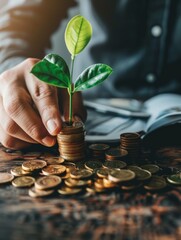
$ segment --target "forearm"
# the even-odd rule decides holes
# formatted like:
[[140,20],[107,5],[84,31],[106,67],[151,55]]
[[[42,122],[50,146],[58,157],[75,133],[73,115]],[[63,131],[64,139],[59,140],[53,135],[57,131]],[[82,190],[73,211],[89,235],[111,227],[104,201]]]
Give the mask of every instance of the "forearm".
[[44,56],[46,48],[50,47],[50,37],[52,33],[56,30],[61,20],[66,16],[67,10],[71,5],[73,5],[72,1],[58,0],[26,0],[22,5],[21,1],[7,0],[3,5],[0,10],[0,73],[16,65],[21,62],[26,58],[31,57],[41,58]]

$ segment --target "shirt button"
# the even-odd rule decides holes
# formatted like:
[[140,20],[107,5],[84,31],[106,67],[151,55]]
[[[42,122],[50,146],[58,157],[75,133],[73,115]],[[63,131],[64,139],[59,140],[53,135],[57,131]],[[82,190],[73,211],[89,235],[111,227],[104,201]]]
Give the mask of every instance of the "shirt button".
[[156,81],[156,77],[153,73],[149,73],[148,75],[147,73],[146,80],[148,83],[154,83]]
[[162,33],[162,28],[160,26],[156,25],[151,28],[151,32],[152,36],[157,37],[159,37]]

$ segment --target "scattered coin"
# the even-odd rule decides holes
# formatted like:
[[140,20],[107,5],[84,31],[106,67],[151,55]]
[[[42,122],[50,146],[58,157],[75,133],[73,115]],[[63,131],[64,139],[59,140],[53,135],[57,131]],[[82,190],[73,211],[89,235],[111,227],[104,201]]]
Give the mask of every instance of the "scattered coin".
[[41,169],[47,165],[46,161],[42,160],[31,160],[23,162],[22,166],[23,170],[31,172],[32,171]]
[[155,176],[153,175],[151,179],[150,178],[149,182],[147,182],[144,186],[145,189],[151,191],[157,191],[163,189],[167,186],[167,184],[164,178],[159,176]]
[[66,186],[62,186],[61,188],[57,190],[59,194],[64,195],[72,195],[80,193],[82,190],[81,188],[70,188]]
[[76,169],[70,172],[70,177],[74,178],[75,179],[81,179],[90,178],[93,174],[93,172],[87,169],[79,169],[81,170]]
[[154,174],[158,172],[159,172],[160,169],[159,166],[158,166],[154,164],[144,164],[146,165],[142,165],[141,168],[142,168],[149,171],[150,172],[152,173],[150,174]]
[[40,178],[36,180],[35,185],[36,188],[42,190],[46,190],[57,187],[62,181],[60,177],[55,175],[51,175],[47,176],[41,177]]
[[90,185],[91,185],[92,181],[90,180],[78,180],[70,178],[69,178],[64,181],[65,185],[69,187],[74,187],[72,188],[77,187],[84,187]]
[[21,188],[25,187],[29,187],[33,185],[35,181],[36,180],[32,177],[28,176],[23,176],[15,178],[12,182],[12,185],[15,187],[21,187],[19,188],[23,187]]
[[116,169],[122,169],[126,167],[127,165],[125,162],[116,160],[112,160],[114,161],[106,161],[103,163],[103,167],[106,168],[108,168],[113,169],[111,168]]
[[34,187],[33,187],[29,189],[29,196],[32,197],[45,197],[50,195],[54,193],[54,190],[45,190],[47,191],[43,190],[38,190]]
[[109,180],[117,183],[120,182],[124,182],[129,181],[134,179],[136,175],[135,174],[133,171],[125,169],[120,170],[114,169],[116,170],[113,170],[109,173],[108,178]]
[[102,163],[99,161],[95,161],[92,160],[85,162],[85,168],[89,169],[90,170],[94,170],[102,167]]
[[24,171],[22,167],[23,166],[15,166],[17,167],[13,167],[11,170],[11,173],[12,175],[17,177],[22,176],[29,175],[32,173],[30,172]]
[[64,173],[65,173],[66,169],[66,167],[62,165],[49,165],[47,166],[42,169],[42,173],[45,175],[60,175]]
[[176,173],[178,174],[174,174],[167,177],[167,181],[172,184],[175,185],[181,185],[181,173]]
[[14,176],[12,174],[4,172],[1,172],[0,175],[0,184],[4,184],[10,182],[14,179]]
[[101,178],[103,178],[107,177],[111,170],[109,169],[105,169],[107,168],[103,169],[98,169],[96,172],[97,176]]
[[136,179],[140,181],[144,181],[150,179],[152,175],[149,171],[142,169],[138,167],[139,168],[133,167],[135,168],[132,167],[130,168],[129,169],[135,173],[136,177]]

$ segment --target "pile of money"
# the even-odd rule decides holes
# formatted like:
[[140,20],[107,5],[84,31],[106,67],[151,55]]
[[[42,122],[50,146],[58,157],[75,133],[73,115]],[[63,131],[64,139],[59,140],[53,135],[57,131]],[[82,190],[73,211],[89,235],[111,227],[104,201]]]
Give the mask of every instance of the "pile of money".
[[[128,133],[122,134],[121,141],[121,146],[111,147],[107,144],[92,144],[87,147],[91,154],[85,157],[86,149],[85,144],[81,135],[84,131],[84,126],[80,123],[74,123],[74,127],[64,126],[64,129],[59,136],[61,156],[53,156],[49,154],[32,153],[26,154],[22,157],[25,161],[18,161],[18,165],[13,167],[7,172],[0,172],[0,185],[9,183],[18,188],[27,188],[28,192],[31,197],[44,197],[57,194],[68,196],[78,194],[83,197],[92,195],[98,193],[108,193],[113,191],[120,192],[139,190],[143,193],[148,191],[151,192],[166,190],[172,187],[181,187],[181,173],[175,168],[168,172],[168,169],[147,161],[140,163],[133,164],[133,162],[128,161],[130,157],[129,153],[131,148],[131,153],[133,158],[136,158],[138,153],[135,146],[137,146],[140,152],[140,138],[138,133]],[[78,139],[81,140],[74,143],[69,141],[72,135],[79,135]],[[72,149],[72,144],[78,147]],[[73,128],[73,134],[70,132]]]
[[75,163],[71,162],[62,161],[62,158],[54,157],[50,162],[50,157],[47,159],[37,159],[27,160],[22,163],[22,165],[11,168],[10,173],[6,172],[0,173],[0,184],[10,183],[17,188],[27,188],[30,197],[44,197],[57,194],[69,196],[77,194],[85,196],[89,196],[98,193],[106,193],[114,191],[120,192],[138,190],[138,189],[152,192],[164,190],[168,188],[168,186],[181,186],[181,174],[177,173],[164,176],[164,173],[157,164],[145,164],[141,166],[134,165],[130,165],[123,161],[115,160],[110,161],[106,160],[102,161],[89,159],[85,161]]
[[141,138],[139,133],[131,132],[129,133],[122,133],[120,136],[120,147],[123,149],[128,151],[128,156],[130,160],[131,161],[138,160],[139,156],[140,158],[141,150]]
[[75,161],[80,160],[85,158],[85,130],[84,125],[82,122],[78,122],[74,121],[71,126],[68,122],[64,122],[63,125],[61,132],[57,135],[57,140],[59,147],[60,156],[68,161]]

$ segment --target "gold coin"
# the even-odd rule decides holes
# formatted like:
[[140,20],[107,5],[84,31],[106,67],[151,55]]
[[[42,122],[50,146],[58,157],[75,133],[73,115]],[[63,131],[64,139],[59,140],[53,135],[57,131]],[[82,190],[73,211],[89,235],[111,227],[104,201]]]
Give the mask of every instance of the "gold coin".
[[137,168],[138,169],[134,168],[130,168],[132,169],[128,168],[136,174],[136,179],[140,181],[144,181],[150,179],[152,175],[149,171],[145,170],[140,168],[141,169]]
[[30,197],[43,197],[51,195],[54,191],[55,190],[45,190],[47,191],[43,190],[40,190],[36,191],[38,190],[34,187],[33,187],[29,189],[29,193],[28,191]]
[[179,173],[175,174],[174,174],[167,177],[167,181],[170,183],[174,185],[181,185],[181,174]]
[[105,188],[113,188],[117,187],[117,183],[114,182],[109,180],[110,179],[104,178],[103,179],[103,184]]
[[103,179],[96,179],[94,182],[94,184],[95,188],[104,189],[105,188],[103,183]]
[[116,169],[122,169],[126,167],[127,165],[125,162],[117,160],[113,160],[111,161],[106,161],[103,163],[103,167],[105,168]]
[[60,164],[64,162],[65,160],[64,159],[60,157],[56,158],[57,157],[53,158],[49,157],[51,158],[45,158],[45,159],[47,163],[48,164],[52,165],[53,164]]
[[10,182],[14,179],[14,176],[12,174],[4,172],[1,172],[0,175],[0,184],[4,184]]
[[58,134],[69,134],[80,133],[80,132],[85,130],[85,127],[83,123],[79,121],[74,121],[71,126],[69,122],[63,122],[62,129],[60,133]]
[[103,178],[107,177],[111,170],[109,169],[105,169],[107,168],[103,169],[98,169],[96,172],[97,176],[101,178]]
[[74,187],[72,188],[77,187],[84,187],[90,185],[91,185],[92,181],[90,180],[80,180],[69,178],[64,181],[65,185],[69,187]]
[[85,163],[85,168],[89,169],[90,170],[94,170],[102,167],[102,163],[99,161],[88,161],[86,162]]
[[83,141],[85,137],[85,133],[83,132],[79,133],[70,134],[62,135],[58,135],[58,141],[60,141],[60,143],[64,142],[68,143],[77,142],[78,144],[82,141]]
[[109,173],[108,178],[109,180],[117,183],[118,182],[124,182],[133,180],[135,177],[135,173],[133,171],[125,169],[120,170],[114,169],[116,170],[113,170]]
[[22,166],[23,170],[28,171],[32,172],[30,171],[32,171],[41,169],[47,165],[46,161],[42,160],[31,160],[23,162]]
[[17,166],[11,169],[11,174],[17,177],[22,176],[29,175],[32,173],[30,172],[24,171],[22,167],[21,166]]
[[59,194],[60,193],[62,195],[72,195],[80,193],[82,190],[81,188],[71,188],[64,186],[61,187],[61,188],[57,190]]
[[135,172],[139,170],[142,170],[141,167],[139,167],[135,165],[131,165],[127,166],[128,169],[134,171]]
[[132,140],[139,139],[140,138],[140,134],[133,132],[129,132],[127,133],[123,133],[120,135],[121,139]]
[[67,163],[67,161],[63,164],[66,168],[66,172],[70,172],[74,170],[76,167],[75,163],[74,163],[70,161],[71,162],[68,161]]
[[62,176],[61,174],[61,179],[64,179],[62,180],[69,178],[70,178],[70,172],[68,172],[66,171]]
[[55,175],[50,175],[48,176],[40,177],[40,178],[36,180],[35,185],[36,188],[42,190],[44,190],[54,188],[58,186],[62,181],[60,177]]
[[152,173],[150,174],[155,174],[156,173],[160,170],[159,166],[158,166],[154,164],[144,164],[146,165],[142,165],[141,168],[149,171],[150,172]]
[[78,170],[80,169],[76,169],[70,172],[70,177],[74,178],[75,179],[81,179],[88,178],[92,177],[93,173],[93,172],[87,169],[82,169]]
[[102,144],[100,143],[98,144],[93,144],[89,145],[89,149],[95,151],[105,151],[109,149],[110,147],[110,146],[106,144]]
[[107,160],[120,160],[124,158],[128,155],[128,151],[120,148],[119,149],[115,148],[113,148],[109,149],[108,151],[106,151],[105,155]]
[[95,194],[96,192],[94,188],[90,187],[86,187],[86,191],[92,194]]
[[23,176],[15,178],[12,182],[12,185],[15,187],[29,187],[33,185],[35,181],[36,180],[32,177],[28,176]]
[[42,173],[45,175],[60,175],[62,174],[66,171],[66,167],[62,165],[49,165],[47,166],[42,169]]
[[155,191],[160,190],[166,187],[167,185],[167,184],[164,178],[159,176],[155,176],[153,175],[151,179],[150,178],[149,182],[144,185],[144,187],[146,190]]

